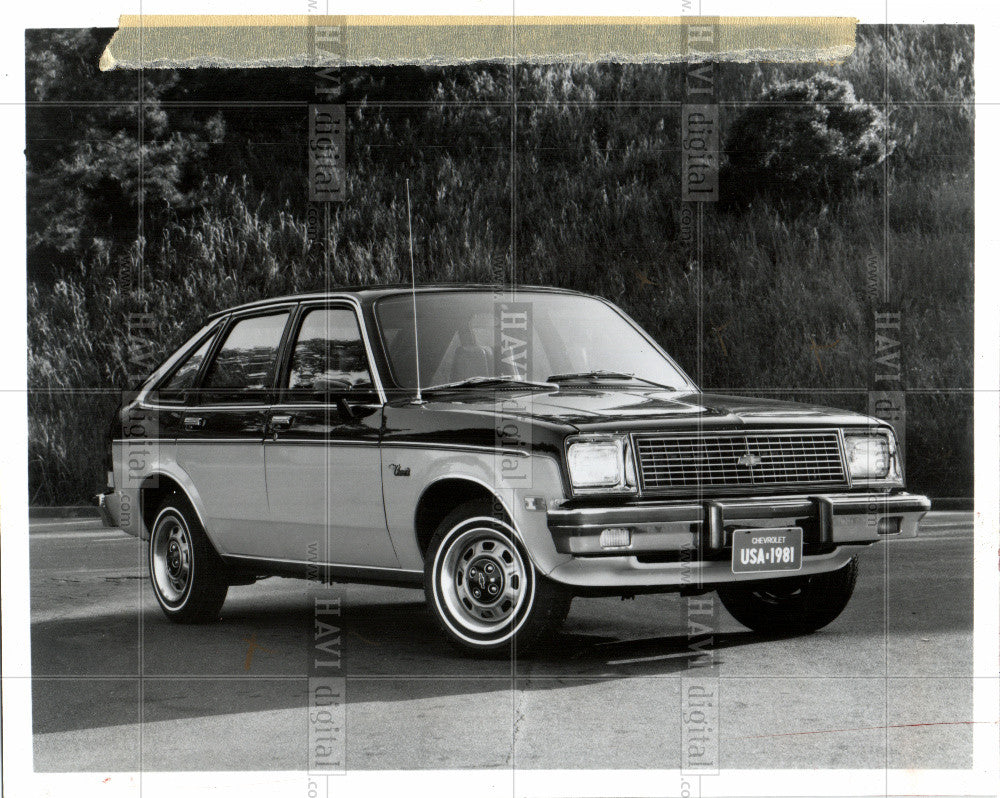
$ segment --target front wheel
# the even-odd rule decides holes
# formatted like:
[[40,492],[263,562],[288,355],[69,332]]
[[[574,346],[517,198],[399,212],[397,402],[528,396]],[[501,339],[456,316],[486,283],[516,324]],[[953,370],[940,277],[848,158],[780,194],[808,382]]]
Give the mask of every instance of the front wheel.
[[846,607],[853,593],[858,573],[858,559],[854,556],[846,565],[835,571],[803,577],[782,578],[759,582],[729,584],[719,588],[718,593],[722,603],[732,616],[742,624],[759,633],[773,635],[811,633],[831,623]]
[[459,507],[444,519],[433,536],[427,552],[425,567],[425,590],[428,602],[442,628],[452,641],[467,651],[493,653],[510,650],[513,640],[519,653],[530,649],[557,629],[568,613],[572,596],[554,582],[537,573],[513,529],[507,521],[493,516],[490,502],[472,501]]
[[160,505],[153,524],[149,544],[149,569],[154,593],[165,615],[172,621],[179,623],[200,623],[217,620],[228,591],[225,565],[212,546],[193,512],[186,502],[176,496],[171,496]]

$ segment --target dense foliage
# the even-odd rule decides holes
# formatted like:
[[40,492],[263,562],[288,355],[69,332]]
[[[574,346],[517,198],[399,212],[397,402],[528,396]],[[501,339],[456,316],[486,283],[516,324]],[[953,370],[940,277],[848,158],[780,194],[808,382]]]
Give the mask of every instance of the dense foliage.
[[727,160],[722,195],[730,206],[747,206],[758,196],[774,206],[794,210],[844,198],[863,186],[873,184],[877,178],[876,169],[892,151],[895,143],[890,137],[885,113],[871,103],[859,101],[848,81],[821,73],[804,80],[793,80],[766,87],[760,104],[747,107],[731,126],[725,147]]
[[[862,28],[854,56],[817,79],[815,66],[724,65],[715,70],[725,142],[759,98],[783,85],[831,85],[887,112],[896,150],[865,180],[831,192],[809,191],[809,204],[793,213],[772,198],[755,198],[750,208],[704,209],[702,269],[696,268],[690,243],[693,222],[679,204],[681,66],[564,65],[344,70],[348,109],[347,200],[333,211],[326,270],[322,246],[308,238],[305,103],[315,101],[317,77],[308,70],[98,73],[96,63],[109,31],[28,31],[27,56],[29,479],[32,503],[84,502],[102,484],[104,436],[119,395],[213,311],[262,296],[348,284],[394,282],[408,278],[404,178],[410,178],[419,281],[511,279],[572,287],[604,295],[630,311],[708,389],[801,399],[864,410],[875,371],[872,302],[885,299],[902,309],[910,483],[939,496],[971,493],[972,410],[973,94],[971,28]],[[135,325],[135,313],[146,313],[151,322]],[[889,296],[879,296],[887,267]]]

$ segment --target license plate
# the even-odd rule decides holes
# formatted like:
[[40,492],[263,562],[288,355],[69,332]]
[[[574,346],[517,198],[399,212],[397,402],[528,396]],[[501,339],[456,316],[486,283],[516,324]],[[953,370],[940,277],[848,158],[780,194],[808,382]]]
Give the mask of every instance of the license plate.
[[802,529],[797,527],[787,527],[770,529],[762,528],[734,530],[732,538],[732,572],[737,573],[753,573],[800,570],[802,563],[802,548],[803,540]]

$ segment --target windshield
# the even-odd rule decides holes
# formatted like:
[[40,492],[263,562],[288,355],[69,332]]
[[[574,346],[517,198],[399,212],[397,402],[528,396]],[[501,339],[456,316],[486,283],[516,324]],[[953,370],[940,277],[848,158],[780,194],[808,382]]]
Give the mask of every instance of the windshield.
[[[551,293],[519,293],[510,301],[507,295],[447,291],[416,294],[421,388],[486,378],[545,382],[554,377],[562,381],[643,381],[675,390],[693,387],[685,375],[618,312],[600,300],[582,296]],[[375,315],[395,383],[406,389],[416,389],[413,306],[413,297],[400,294],[377,301]]]

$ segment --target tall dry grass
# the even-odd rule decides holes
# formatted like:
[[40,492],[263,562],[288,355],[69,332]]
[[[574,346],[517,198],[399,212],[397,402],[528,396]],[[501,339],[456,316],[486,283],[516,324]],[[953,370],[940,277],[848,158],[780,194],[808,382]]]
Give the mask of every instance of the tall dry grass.
[[[103,443],[114,403],[147,361],[172,351],[210,312],[256,298],[341,285],[396,282],[408,278],[403,179],[411,180],[418,280],[427,281],[490,281],[499,272],[514,273],[519,283],[558,285],[600,294],[618,303],[661,341],[706,388],[818,401],[863,410],[873,373],[871,272],[888,267],[893,301],[903,308],[910,483],[938,495],[967,495],[971,490],[973,101],[971,28],[863,28],[856,54],[841,67],[823,69],[853,82],[858,97],[877,103],[889,96],[897,147],[877,188],[790,219],[762,204],[741,215],[705,211],[703,268],[693,265],[678,201],[679,119],[676,107],[649,105],[679,98],[681,73],[677,67],[573,66],[527,67],[517,70],[515,114],[505,67],[439,70],[423,106],[380,105],[376,93],[349,108],[347,200],[333,212],[330,270],[325,272],[320,248],[309,243],[306,220],[304,127],[286,124],[234,157],[232,140],[212,144],[194,210],[169,216],[147,239],[96,256],[81,253],[77,269],[51,284],[29,288],[29,481],[33,503],[82,503],[103,483]],[[809,76],[815,66],[724,65],[716,70],[724,126],[772,81]],[[129,342],[125,322],[138,309],[151,314],[154,326]],[[142,264],[143,290],[121,282]]]

